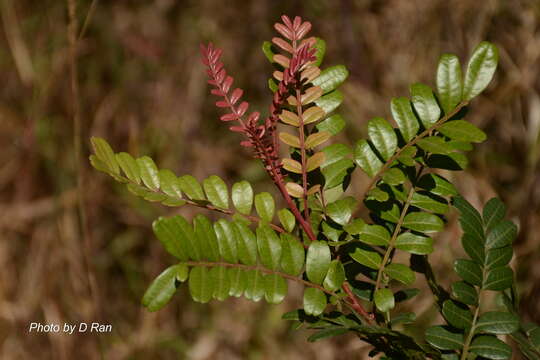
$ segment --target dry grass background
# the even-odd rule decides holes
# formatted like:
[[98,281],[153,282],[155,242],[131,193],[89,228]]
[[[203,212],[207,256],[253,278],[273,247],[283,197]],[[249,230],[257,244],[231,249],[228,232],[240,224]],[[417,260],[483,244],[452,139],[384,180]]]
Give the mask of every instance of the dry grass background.
[[[243,178],[253,181],[259,190],[269,187],[258,164],[237,146],[238,138],[218,122],[198,59],[198,43],[212,40],[225,50],[224,60],[255,106],[266,110],[270,95],[265,85],[270,68],[259,49],[262,41],[272,37],[272,25],[282,13],[303,16],[314,23],[314,33],[328,40],[327,64],[345,63],[352,73],[344,89],[347,96],[342,110],[350,129],[337,140],[351,143],[364,135],[366,122],[375,115],[389,116],[389,101],[392,96],[407,95],[409,83],[420,81],[433,84],[436,63],[441,52],[455,52],[464,60],[475,45],[484,38],[497,44],[501,52],[499,69],[491,88],[473,103],[470,119],[488,133],[489,140],[474,149],[469,170],[452,176],[465,196],[478,206],[495,194],[509,205],[509,215],[521,227],[514,260],[524,319],[540,322],[540,136],[540,0],[356,0],[274,1],[160,0],[76,1],[77,32],[85,28],[76,50],[80,111],[81,159],[77,159],[77,129],[74,125],[67,4],[61,0],[0,0],[0,235],[0,359],[367,359],[365,346],[351,336],[307,345],[305,331],[292,331],[279,315],[299,305],[301,290],[293,287],[287,301],[276,307],[236,300],[199,306],[191,301],[184,287],[165,310],[151,314],[140,308],[140,298],[150,280],[172,261],[150,233],[151,219],[172,211],[137,199],[88,166],[89,136],[104,136],[116,149],[153,156],[160,165],[201,178],[216,173],[230,182]],[[50,323],[100,322],[113,324],[112,334],[95,335],[27,334],[31,321]],[[437,236],[438,249],[431,257],[443,281],[449,282],[452,259],[461,253],[454,217],[447,231]],[[428,324],[435,314],[428,292],[409,305],[419,312],[421,323]],[[359,173],[352,183],[357,192],[367,183]],[[192,209],[179,210],[189,216]]]

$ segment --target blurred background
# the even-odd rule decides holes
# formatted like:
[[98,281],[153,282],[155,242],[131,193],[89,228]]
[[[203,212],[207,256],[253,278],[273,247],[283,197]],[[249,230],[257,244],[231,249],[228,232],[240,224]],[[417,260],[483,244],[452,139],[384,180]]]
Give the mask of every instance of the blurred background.
[[[351,144],[366,134],[366,122],[375,115],[390,118],[389,100],[394,96],[408,96],[408,85],[419,80],[433,86],[437,60],[443,52],[455,52],[465,63],[474,46],[482,40],[492,41],[500,48],[500,65],[493,84],[472,104],[469,119],[487,132],[488,140],[469,154],[469,170],[450,175],[467,198],[478,207],[493,196],[500,196],[508,205],[510,218],[520,226],[513,263],[517,274],[523,319],[540,322],[540,28],[540,0],[316,0],[310,1],[176,0],[0,0],[0,359],[366,359],[368,348],[352,335],[308,345],[308,330],[293,331],[279,316],[301,304],[301,290],[291,284],[290,295],[282,305],[274,306],[237,299],[201,305],[192,302],[184,285],[164,310],[150,314],[140,306],[140,299],[150,281],[173,261],[150,232],[153,218],[178,212],[191,217],[196,208],[170,209],[135,198],[121,186],[89,167],[89,136],[104,136],[117,151],[151,155],[160,166],[201,179],[215,173],[231,184],[240,179],[252,180],[257,190],[273,189],[258,163],[237,145],[240,139],[219,122],[199,59],[199,43],[210,41],[225,49],[223,59],[253,107],[266,111],[271,97],[266,81],[272,70],[260,50],[261,42],[274,36],[272,25],[281,14],[300,15],[314,24],[312,34],[327,39],[326,65],[345,64],[352,74],[343,88],[347,97],[341,110],[349,129],[335,140]],[[451,270],[452,260],[462,252],[454,213],[447,231],[437,235],[438,248],[430,258],[445,285],[456,278]],[[113,333],[74,335],[28,333],[29,323],[74,323],[95,321],[113,325]],[[414,307],[422,327],[437,319],[432,299],[419,276],[417,283],[423,294],[402,308]],[[352,181],[352,191],[359,194],[368,181],[358,170]],[[69,37],[77,42],[76,54],[70,53]],[[74,65],[79,68],[73,83],[70,72]],[[71,25],[67,3],[74,9]]]

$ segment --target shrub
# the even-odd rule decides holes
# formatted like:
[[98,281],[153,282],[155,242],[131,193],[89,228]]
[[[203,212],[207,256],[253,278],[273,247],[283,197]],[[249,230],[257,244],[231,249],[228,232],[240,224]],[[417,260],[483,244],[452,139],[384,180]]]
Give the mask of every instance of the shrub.
[[[125,184],[134,195],[169,206],[193,206],[215,211],[224,217],[214,222],[199,214],[190,221],[179,215],[158,219],[152,224],[155,236],[178,262],[164,270],[149,287],[141,301],[151,312],[163,308],[183,282],[187,282],[192,299],[199,302],[237,297],[277,304],[285,298],[290,280],[304,285],[303,308],[284,314],[283,318],[316,330],[309,338],[310,342],[350,332],[374,346],[371,355],[382,353],[389,359],[511,359],[513,349],[498,337],[507,334],[529,359],[540,359],[540,327],[519,322],[518,303],[510,261],[517,227],[505,218],[505,205],[496,198],[487,201],[481,213],[459,195],[457,189],[436,170],[460,171],[468,165],[464,153],[487,138],[484,132],[464,119],[471,101],[487,87],[497,68],[498,54],[496,46],[484,41],[474,49],[463,76],[459,58],[449,53],[441,56],[436,73],[436,92],[421,82],[410,86],[411,98],[402,97],[391,99],[391,112],[397,128],[381,117],[368,122],[368,139],[359,140],[353,147],[328,141],[345,128],[345,121],[336,111],[344,97],[338,88],[346,79],[349,71],[341,65],[319,69],[325,53],[325,40],[307,36],[312,24],[285,16],[274,26],[280,36],[262,44],[263,52],[276,69],[268,83],[273,95],[268,114],[262,120],[259,112],[249,110],[249,105],[220,60],[222,51],[211,44],[201,47],[202,60],[207,70],[211,92],[219,98],[215,105],[225,111],[220,119],[243,138],[240,144],[258,158],[287,206],[277,210],[274,195],[268,192],[255,193],[248,181],[240,181],[229,187],[219,176],[211,176],[200,182],[191,175],[178,176],[168,169],[159,169],[149,156],[134,158],[125,152],[115,153],[104,139],[92,138],[95,154],[89,157],[93,166]],[[436,280],[427,256],[434,250],[434,241],[429,235],[443,230],[450,208],[456,207],[463,232],[461,242],[468,258],[454,261],[454,270],[461,279],[445,290]],[[403,324],[415,324],[415,312],[400,312],[400,303],[413,299],[420,291],[412,287],[418,274],[423,274],[445,323],[425,330],[425,340],[414,338],[401,328]],[[361,168],[371,179],[361,200],[346,194],[354,169]],[[411,254],[408,265],[394,260],[397,251]],[[500,302],[487,302],[484,293],[495,293]],[[357,216],[362,208],[369,210],[369,220]],[[288,156],[281,159],[279,149],[285,145]]]

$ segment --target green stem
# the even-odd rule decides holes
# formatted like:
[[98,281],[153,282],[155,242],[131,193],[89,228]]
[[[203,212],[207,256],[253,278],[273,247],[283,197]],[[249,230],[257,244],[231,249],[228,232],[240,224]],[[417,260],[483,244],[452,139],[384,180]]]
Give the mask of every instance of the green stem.
[[401,213],[400,218],[397,223],[392,236],[390,240],[389,244],[384,255],[384,257],[380,267],[378,270],[375,287],[375,292],[380,288],[382,277],[383,272],[392,252],[394,248],[396,239],[400,232],[406,214],[410,205],[413,195],[415,191],[414,184],[409,191],[408,195]]

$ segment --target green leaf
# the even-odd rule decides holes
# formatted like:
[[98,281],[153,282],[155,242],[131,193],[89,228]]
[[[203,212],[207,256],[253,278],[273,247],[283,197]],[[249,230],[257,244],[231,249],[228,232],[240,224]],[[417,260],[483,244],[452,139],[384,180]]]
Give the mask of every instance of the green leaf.
[[314,47],[316,49],[315,56],[316,59],[314,63],[313,62],[314,66],[320,66],[324,58],[324,56],[326,52],[326,42],[322,39],[317,37],[316,40]]
[[275,232],[271,227],[265,224],[261,224],[256,230],[257,238],[257,243],[258,249],[260,256],[260,260],[264,266],[270,269],[275,270],[279,267],[282,249],[281,248],[281,243],[280,239]]
[[365,222],[362,219],[358,218],[350,222],[350,223],[343,227],[344,230],[351,235],[360,235],[363,230],[364,226],[366,226]]
[[482,217],[483,217],[483,222],[488,232],[497,225],[501,221],[502,221],[506,213],[506,207],[504,203],[500,199],[496,198],[492,198],[484,205]]
[[478,296],[477,292],[475,288],[464,281],[459,281],[452,284],[451,291],[452,289],[452,295],[455,299],[468,305],[476,305],[478,302]]
[[339,200],[327,205],[326,212],[327,214],[332,220],[341,225],[346,225],[350,220],[355,209],[357,205],[356,199],[352,197],[348,197]]
[[416,279],[415,274],[410,268],[405,265],[396,263],[391,263],[385,267],[384,271],[389,277],[402,283],[406,285],[412,285]]
[[476,209],[468,202],[464,198],[460,196],[456,196],[453,200],[453,204],[459,211],[461,215],[459,219],[461,226],[464,232],[469,234],[475,238],[482,243],[484,242],[483,222],[480,215]]
[[419,140],[417,143],[420,148],[429,153],[436,154],[441,154],[446,155],[452,153],[453,149],[439,136],[430,136]]
[[419,255],[425,255],[430,254],[433,250],[433,239],[423,236],[418,235],[408,232],[399,235],[396,240],[395,247],[400,250]]
[[488,85],[492,78],[497,67],[498,59],[498,50],[496,46],[488,42],[483,41],[475,49],[468,64],[464,81],[463,96],[464,100],[470,100],[482,92]]
[[488,359],[510,359],[512,354],[512,350],[510,346],[498,339],[494,336],[477,336],[473,341],[470,347],[470,351],[473,353]]
[[349,75],[348,71],[344,65],[337,65],[324,69],[318,77],[313,80],[313,85],[318,86],[322,88],[325,94],[335,89],[343,83]]
[[331,263],[325,278],[323,284],[326,289],[330,291],[336,291],[340,289],[342,285],[345,280],[345,271],[342,263],[338,260],[333,260]]
[[287,232],[291,232],[293,231],[296,224],[296,220],[294,216],[291,211],[285,208],[278,211],[278,217],[283,227]]
[[268,303],[273,304],[278,304],[282,302],[284,298],[287,293],[287,282],[283,278],[276,274],[271,274],[264,277],[265,298]]
[[350,173],[352,168],[354,168],[354,163],[349,159],[345,158],[326,166],[321,166],[321,171],[325,179],[325,188],[329,189],[333,188],[342,184],[346,176]]
[[380,170],[383,164],[375,154],[366,140],[358,141],[354,150],[354,160],[358,166],[364,170],[369,177],[374,177],[376,173]]
[[447,115],[451,113],[454,108],[461,102],[463,87],[461,66],[458,57],[452,54],[445,54],[440,57],[437,72],[437,76],[436,80],[437,86],[438,98],[442,108]]
[[361,241],[367,244],[374,245],[378,245],[387,246],[390,241],[390,234],[387,229],[380,225],[364,225],[361,231],[360,236],[360,241]]
[[414,157],[418,149],[414,146],[410,146],[408,147],[402,148],[401,152],[397,159],[398,161],[406,166],[414,166],[415,162]]
[[250,230],[248,226],[235,220],[234,225],[236,228],[238,236],[236,241],[237,247],[238,257],[241,263],[253,266],[257,264],[257,240],[255,234]]
[[380,255],[376,252],[364,250],[357,248],[354,252],[349,255],[357,262],[369,268],[377,270],[379,269],[382,263],[382,259]]
[[455,333],[450,331],[446,329],[442,326],[434,326],[427,329],[426,334],[426,341],[430,344],[436,348],[443,350],[457,350],[462,348],[464,339],[462,333]]
[[300,241],[293,236],[289,234],[281,234],[281,245],[282,249],[281,266],[284,272],[290,275],[297,276],[301,273],[304,265],[305,259],[305,252],[303,246]]
[[465,308],[457,305],[457,303],[451,300],[446,300],[443,304],[442,309],[442,313],[445,318],[449,324],[457,328],[462,329],[469,329],[472,323],[473,317],[469,309],[466,306]]
[[222,301],[226,300],[229,296],[230,288],[230,279],[226,268],[221,266],[217,266],[210,269],[209,273],[213,286],[213,298],[217,300]]
[[186,261],[190,259],[199,260],[200,256],[199,249],[195,240],[193,231],[190,224],[182,217],[177,215],[170,218],[159,218],[153,222],[153,231],[168,252],[182,261]]
[[271,222],[273,218],[275,210],[275,205],[273,197],[267,192],[263,192],[255,195],[255,207],[257,212],[263,221]]
[[465,233],[462,237],[461,242],[464,249],[467,254],[475,261],[480,264],[483,264],[485,260],[485,256],[484,245],[477,238],[473,236],[469,233]]
[[308,337],[307,341],[311,342],[315,342],[324,339],[337,336],[342,335],[348,332],[350,330],[349,329],[341,327],[334,327],[326,329],[317,332]]
[[238,259],[237,246],[237,242],[236,240],[238,236],[235,227],[233,227],[231,223],[223,219],[221,219],[214,223],[214,230],[217,236],[218,245],[221,256],[226,262],[231,263],[237,263]]
[[136,161],[140,171],[141,178],[145,186],[150,189],[155,191],[159,189],[160,185],[158,170],[154,162],[149,156],[144,156],[137,159]]
[[406,215],[403,222],[403,227],[416,231],[428,233],[433,232],[441,231],[444,225],[443,221],[436,215],[422,212],[414,212]]
[[210,202],[215,206],[222,209],[228,209],[229,205],[228,190],[226,185],[222,179],[217,176],[213,175],[203,180],[203,186],[207,197]]
[[203,258],[214,262],[218,261],[220,257],[218,244],[216,235],[213,227],[211,222],[204,216],[199,214],[195,217],[193,221],[194,233],[201,250]]
[[180,186],[182,190],[190,199],[195,200],[204,200],[206,199],[202,188],[198,181],[194,177],[190,175],[184,175],[178,179]]
[[457,259],[454,263],[454,269],[461,278],[474,285],[481,286],[482,284],[482,271],[479,265],[472,260],[462,259]]
[[403,97],[392,99],[391,104],[391,109],[392,115],[398,125],[398,126],[403,137],[406,142],[410,141],[417,133],[419,129],[419,125],[417,119],[412,110],[411,104],[408,98]]
[[182,194],[179,181],[177,176],[171,171],[167,169],[161,169],[158,174],[159,178],[160,186],[162,191],[169,196],[175,198],[180,199],[182,198]]
[[346,157],[352,153],[352,149],[348,146],[340,143],[336,143],[325,147],[322,151],[325,155],[325,160],[321,167],[323,169],[341,160],[346,159]]
[[485,245],[487,249],[492,249],[510,245],[517,236],[517,227],[512,221],[505,220],[496,225],[488,235],[486,241]]
[[273,58],[275,54],[272,50],[272,43],[269,41],[264,41],[262,45],[262,50],[264,54],[270,63],[274,63]]
[[378,310],[382,312],[386,312],[394,308],[395,306],[395,302],[394,295],[391,290],[386,288],[376,290],[374,296],[374,301],[376,306]]
[[346,124],[345,120],[338,114],[335,114],[322,121],[315,126],[318,131],[326,131],[332,135],[332,136],[337,134],[345,128]]
[[488,250],[486,254],[485,261],[484,265],[486,269],[490,270],[497,267],[503,266],[508,264],[512,258],[513,252],[512,246],[505,246],[505,247]]
[[397,137],[392,126],[388,122],[382,118],[375,118],[370,120],[368,124],[368,134],[370,139],[374,145],[377,150],[381,155],[384,160],[387,160],[393,155],[397,148]]
[[452,184],[442,177],[438,175],[430,173],[432,174],[426,174],[421,177],[416,185],[436,195],[443,196],[453,196],[457,195],[457,191],[453,184]]
[[433,94],[432,90],[429,86],[420,83],[416,83],[411,86],[411,90],[412,100],[414,107],[422,123],[426,129],[431,127],[433,125],[440,119],[441,111]]
[[404,183],[405,179],[406,179],[404,173],[398,168],[394,167],[392,168],[391,168],[383,174],[382,179],[384,182],[390,185],[399,185],[403,183]]
[[114,153],[112,149],[108,143],[104,139],[96,137],[92,137],[91,140],[96,156],[107,168],[110,173],[114,174],[119,175],[120,171],[120,168]]
[[241,214],[248,215],[251,213],[253,202],[253,190],[250,183],[246,181],[241,181],[234,184],[232,188],[232,202],[235,207]]
[[206,303],[212,298],[213,294],[213,288],[212,277],[209,272],[205,267],[193,267],[190,273],[189,280],[189,290],[192,297],[195,302]]
[[437,199],[428,193],[429,194],[424,194],[417,192],[415,192],[412,197],[411,202],[412,205],[424,210],[430,211],[439,214],[443,214],[447,213],[449,208],[447,204]]
[[316,100],[315,103],[318,107],[322,108],[326,114],[329,114],[337,108],[343,101],[343,94],[339,90],[335,90],[321,97]]
[[391,319],[390,324],[394,327],[399,324],[411,324],[415,322],[416,320],[416,314],[413,312],[409,312],[405,313],[402,313],[395,316]]
[[472,142],[479,143],[485,141],[487,137],[485,133],[474,125],[464,120],[456,120],[452,121],[448,121],[438,128],[438,131],[446,136],[451,139],[459,141]]
[[138,184],[142,183],[141,182],[140,175],[140,170],[135,159],[129,154],[125,152],[121,152],[115,155],[117,162],[124,173],[128,179]]
[[167,268],[157,277],[155,278],[146,291],[142,299],[142,304],[150,311],[156,311],[164,307],[170,300],[176,291],[176,282],[179,276],[180,277],[185,280],[187,276],[188,270],[187,266],[183,264],[178,264]]
[[520,325],[519,319],[516,315],[506,312],[493,311],[491,312],[487,312],[481,315],[478,322],[476,326],[476,331],[482,332],[486,332],[492,334],[510,334],[518,330]]
[[240,297],[244,292],[246,285],[247,279],[247,273],[243,270],[239,268],[230,268],[227,270],[229,279],[230,286],[229,291],[229,296]]
[[246,277],[246,286],[245,290],[244,295],[247,299],[252,301],[257,302],[261,300],[265,294],[265,282],[264,278],[262,274],[259,270],[248,270]]
[[304,311],[307,315],[318,316],[323,313],[327,303],[326,295],[320,290],[315,288],[310,287],[306,287],[304,291],[303,304]]
[[310,243],[307,253],[306,260],[306,273],[309,280],[314,283],[321,285],[326,276],[330,266],[331,256],[330,249],[325,241],[314,241]]
[[486,278],[483,284],[482,288],[488,290],[501,291],[511,287],[513,282],[513,273],[512,269],[507,266],[498,267],[488,271]]

